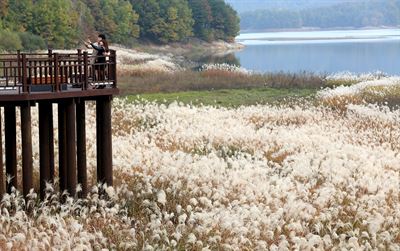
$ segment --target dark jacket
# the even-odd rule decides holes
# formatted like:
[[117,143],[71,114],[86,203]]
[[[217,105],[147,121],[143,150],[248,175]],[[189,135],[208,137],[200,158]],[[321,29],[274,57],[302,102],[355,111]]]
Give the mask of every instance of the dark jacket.
[[106,51],[104,47],[99,45],[97,45],[93,43],[91,43],[92,48],[96,50],[97,52],[97,56],[98,56],[96,60],[96,63],[104,63],[106,62],[105,53]]

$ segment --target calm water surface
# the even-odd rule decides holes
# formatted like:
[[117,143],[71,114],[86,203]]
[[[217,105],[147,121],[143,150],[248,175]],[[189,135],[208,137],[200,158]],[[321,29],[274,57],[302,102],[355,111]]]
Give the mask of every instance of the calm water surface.
[[335,31],[316,31],[253,33],[242,34],[236,38],[237,41],[246,45],[246,48],[234,54],[242,67],[261,72],[274,72],[278,71],[291,72],[295,72],[306,71],[318,73],[333,73],[347,71],[358,73],[381,71],[391,75],[400,75],[400,29],[387,29],[383,30],[357,30]]

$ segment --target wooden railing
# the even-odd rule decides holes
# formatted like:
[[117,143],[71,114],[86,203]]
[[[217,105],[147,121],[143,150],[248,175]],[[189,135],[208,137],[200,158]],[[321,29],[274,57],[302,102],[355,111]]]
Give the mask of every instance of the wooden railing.
[[46,53],[29,54],[25,53],[7,54],[0,54],[0,95],[5,91],[12,91],[21,94],[36,92],[58,92],[75,90],[83,90],[105,88],[116,88],[117,79],[116,72],[116,52],[111,50],[108,56],[94,56],[85,51],[77,50],[77,53],[55,53],[50,50]]

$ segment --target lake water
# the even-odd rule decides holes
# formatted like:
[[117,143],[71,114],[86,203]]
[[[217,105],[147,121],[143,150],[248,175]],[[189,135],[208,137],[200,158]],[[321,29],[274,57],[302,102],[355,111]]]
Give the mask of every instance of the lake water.
[[305,71],[317,73],[334,73],[346,71],[357,73],[361,73],[381,71],[391,75],[400,75],[400,29],[385,29],[383,30],[356,30],[334,31],[310,31],[288,32],[248,33],[242,34],[236,38],[237,42],[247,45],[244,49],[235,53],[235,57],[242,67],[260,72],[275,72],[279,71],[290,72],[296,72]]

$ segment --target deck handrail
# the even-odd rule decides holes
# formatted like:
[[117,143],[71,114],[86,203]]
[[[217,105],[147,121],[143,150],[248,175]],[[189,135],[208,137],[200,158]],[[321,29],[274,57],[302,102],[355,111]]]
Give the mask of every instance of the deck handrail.
[[[67,90],[71,87],[85,90],[96,87],[101,86],[109,88],[116,88],[116,77],[116,54],[115,50],[110,50],[110,55],[94,56],[85,51],[77,50],[77,53],[60,53],[49,50],[48,53],[22,53],[19,51],[15,54],[0,54],[0,96],[2,89],[17,89],[19,94],[28,94],[36,90],[40,90],[39,86],[46,86],[50,88],[46,91],[55,92],[59,92]],[[94,63],[90,63],[94,57],[96,59]]]

